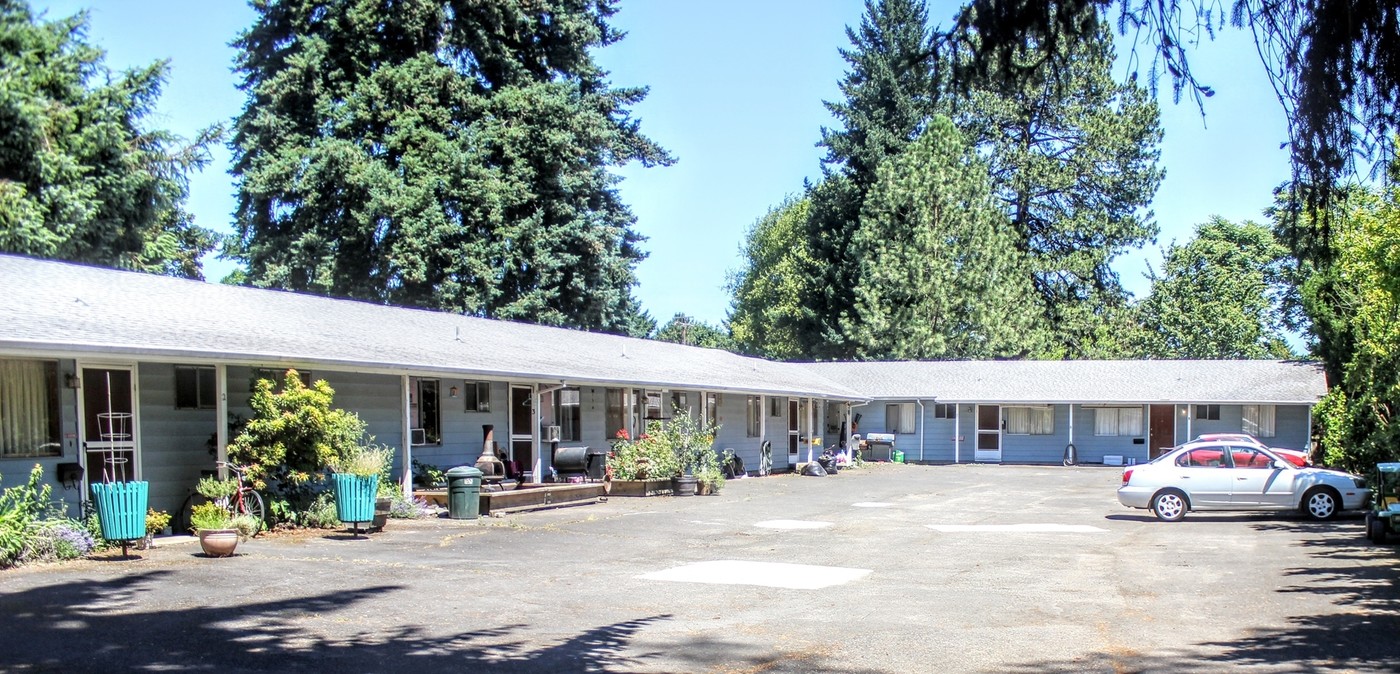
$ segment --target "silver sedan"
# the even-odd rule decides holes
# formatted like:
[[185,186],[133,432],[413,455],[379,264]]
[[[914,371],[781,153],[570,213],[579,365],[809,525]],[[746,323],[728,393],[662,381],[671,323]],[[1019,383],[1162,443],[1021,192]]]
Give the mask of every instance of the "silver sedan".
[[1126,467],[1117,493],[1120,503],[1131,508],[1150,509],[1163,521],[1181,520],[1188,511],[1264,510],[1269,511],[1299,511],[1316,520],[1330,519],[1342,511],[1362,508],[1368,503],[1370,492],[1363,478],[1343,472],[1310,467],[1300,468],[1272,453],[1269,449],[1248,444],[1217,441],[1188,443],[1173,449],[1149,463]]

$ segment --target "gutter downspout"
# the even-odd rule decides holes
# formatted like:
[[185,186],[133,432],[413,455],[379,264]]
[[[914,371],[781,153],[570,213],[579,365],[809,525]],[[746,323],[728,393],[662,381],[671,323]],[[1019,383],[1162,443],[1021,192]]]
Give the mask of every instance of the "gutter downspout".
[[406,374],[401,376],[401,396],[402,444],[404,459],[402,484],[405,497],[412,502],[412,472],[411,467],[412,457],[411,408],[410,404],[411,386],[411,377]]
[[919,436],[920,462],[924,462],[925,425],[925,407],[921,400],[916,398],[915,402],[918,406],[920,410],[919,423]]
[[954,437],[955,459],[955,464],[960,463],[960,447],[961,437],[960,424],[961,404],[955,404],[955,433]]

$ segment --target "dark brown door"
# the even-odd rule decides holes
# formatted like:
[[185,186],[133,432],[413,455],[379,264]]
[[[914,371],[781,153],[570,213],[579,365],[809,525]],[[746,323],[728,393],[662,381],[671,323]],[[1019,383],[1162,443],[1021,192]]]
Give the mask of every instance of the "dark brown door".
[[1150,408],[1149,437],[1151,458],[1156,458],[1175,445],[1175,405],[1164,405],[1152,404]]
[[510,390],[510,428],[511,454],[510,459],[515,460],[517,471],[528,471],[533,469],[533,430],[534,416],[532,406],[532,388],[512,386]]
[[82,371],[83,421],[86,472],[88,483],[135,480],[136,438],[132,371],[128,369],[89,368]]

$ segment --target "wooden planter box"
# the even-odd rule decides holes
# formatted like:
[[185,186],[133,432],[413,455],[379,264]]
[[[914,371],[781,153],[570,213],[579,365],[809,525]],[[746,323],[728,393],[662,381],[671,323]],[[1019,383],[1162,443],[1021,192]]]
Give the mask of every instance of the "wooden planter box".
[[671,479],[631,480],[613,480],[609,495],[620,497],[638,497],[671,495],[672,491]]
[[582,484],[557,484],[533,486],[504,491],[482,492],[480,496],[480,514],[484,516],[505,511],[524,510],[551,507],[568,503],[594,500],[603,495],[603,485],[599,483],[586,483]]

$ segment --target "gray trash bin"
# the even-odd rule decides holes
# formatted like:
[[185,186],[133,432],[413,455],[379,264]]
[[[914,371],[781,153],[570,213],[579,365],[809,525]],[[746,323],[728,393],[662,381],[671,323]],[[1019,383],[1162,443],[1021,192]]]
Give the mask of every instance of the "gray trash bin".
[[448,491],[449,517],[453,519],[477,519],[480,514],[480,495],[483,473],[474,467],[466,466],[459,466],[448,470],[445,475],[448,482]]

